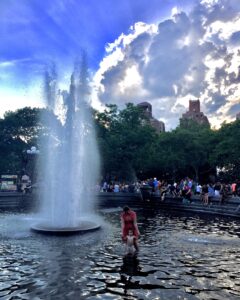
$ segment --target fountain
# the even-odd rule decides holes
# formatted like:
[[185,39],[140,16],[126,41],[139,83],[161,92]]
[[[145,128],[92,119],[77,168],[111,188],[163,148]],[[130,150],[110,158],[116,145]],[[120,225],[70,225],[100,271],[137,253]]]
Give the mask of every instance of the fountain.
[[[50,112],[44,120],[50,129],[48,136],[43,137],[42,146],[44,148],[40,164],[41,181],[43,182],[41,190],[41,202],[38,222],[32,226],[33,230],[45,233],[62,234],[67,234],[99,229],[100,225],[93,220],[98,219],[94,213],[95,184],[97,180],[99,165],[99,156],[97,148],[89,101],[89,90],[86,63],[83,57],[81,65],[77,64],[71,77],[71,81],[69,91],[65,91],[57,92],[57,78],[54,66],[46,73],[45,80],[45,88],[46,92],[47,106]],[[60,122],[60,117],[57,119],[53,117],[57,110],[62,113]]]

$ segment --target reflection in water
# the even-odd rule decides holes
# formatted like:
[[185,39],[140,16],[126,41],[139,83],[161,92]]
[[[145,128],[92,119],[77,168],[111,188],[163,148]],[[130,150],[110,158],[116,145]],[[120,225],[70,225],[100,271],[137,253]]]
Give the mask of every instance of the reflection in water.
[[134,286],[134,282],[131,281],[132,277],[132,276],[136,276],[140,275],[140,272],[141,268],[139,265],[139,260],[136,255],[125,255],[123,258],[123,264],[121,267],[121,272],[120,270],[121,277],[121,281],[124,285],[125,283],[124,290],[124,294],[127,294],[127,290],[133,286]]
[[239,250],[240,244],[239,235],[240,221],[232,219],[210,217],[206,218],[184,214],[178,215],[159,212],[138,211],[138,217],[141,236],[139,241],[140,249],[138,256],[124,256],[124,248],[120,236],[119,210],[105,210],[101,213],[107,222],[100,231],[69,237],[53,237],[43,236],[29,231],[28,220],[21,215],[1,215],[2,219],[0,226],[0,298],[13,299],[114,299],[223,299],[238,299],[240,292],[240,257]]
[[121,272],[127,275],[129,275],[129,277],[136,276],[138,275],[141,269],[141,267],[139,265],[139,260],[136,255],[132,256],[133,255],[125,255],[123,258],[123,265],[121,267]]

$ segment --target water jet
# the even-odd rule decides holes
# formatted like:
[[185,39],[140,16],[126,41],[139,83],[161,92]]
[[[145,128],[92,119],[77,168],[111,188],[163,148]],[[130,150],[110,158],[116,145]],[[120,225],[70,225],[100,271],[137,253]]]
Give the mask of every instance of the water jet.
[[[69,90],[59,91],[57,87],[57,78],[55,67],[51,67],[46,73],[45,80],[45,90],[47,106],[49,112],[44,118],[44,122],[49,130],[48,134],[42,138],[41,143],[40,173],[42,185],[40,198],[39,223],[32,226],[32,230],[43,233],[62,234],[81,233],[98,229],[101,226],[93,220],[97,219],[93,217],[86,221],[86,216],[94,214],[95,202],[95,192],[94,188],[97,181],[99,169],[99,156],[92,117],[92,112],[89,99],[90,91],[88,83],[87,69],[84,57],[81,64],[77,64],[71,76],[71,80]],[[56,111],[61,112],[57,117]]]

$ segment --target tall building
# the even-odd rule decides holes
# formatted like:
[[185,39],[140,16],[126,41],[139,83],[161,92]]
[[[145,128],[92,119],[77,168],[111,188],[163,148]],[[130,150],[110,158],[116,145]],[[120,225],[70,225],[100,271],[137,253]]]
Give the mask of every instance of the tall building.
[[240,111],[238,114],[237,112],[236,119],[236,120],[240,120]]
[[207,115],[206,117],[202,111],[201,113],[200,106],[200,101],[198,100],[189,100],[189,110],[181,116],[183,117],[181,118],[180,119],[180,126],[182,127],[186,127],[193,121],[201,125],[205,125],[210,127],[210,124],[208,120]]
[[152,105],[150,103],[146,102],[141,102],[143,103],[139,103],[138,106],[139,107],[142,109],[143,109],[144,112],[151,125],[151,126],[155,128],[157,132],[165,132],[165,126],[164,122],[160,121],[156,119],[152,116]]

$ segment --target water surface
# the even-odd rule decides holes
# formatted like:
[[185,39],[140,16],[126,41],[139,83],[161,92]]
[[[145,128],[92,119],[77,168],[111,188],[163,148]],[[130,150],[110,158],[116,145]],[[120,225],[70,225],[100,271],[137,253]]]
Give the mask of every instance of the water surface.
[[203,217],[184,214],[172,214],[164,212],[137,210],[140,233],[140,251],[137,258],[124,258],[124,247],[121,242],[120,235],[119,209],[101,209],[101,214],[105,220],[100,231],[68,237],[61,237],[45,236],[30,231],[29,227],[32,221],[32,217],[24,214],[1,213],[0,236],[0,299],[132,299],[240,299],[240,221],[236,220],[209,216]]

